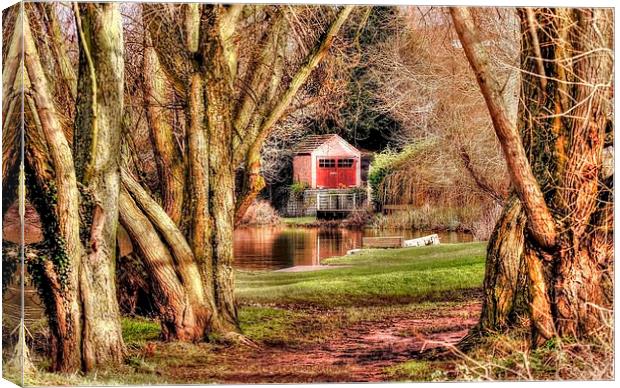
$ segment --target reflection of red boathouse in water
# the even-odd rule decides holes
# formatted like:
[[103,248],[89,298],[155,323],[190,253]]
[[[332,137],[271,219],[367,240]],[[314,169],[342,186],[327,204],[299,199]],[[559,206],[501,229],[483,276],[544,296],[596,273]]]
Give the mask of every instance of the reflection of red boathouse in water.
[[304,183],[314,189],[341,189],[361,186],[361,152],[336,134],[316,135],[307,137],[296,146],[293,162],[293,173],[294,181]]
[[235,229],[234,236],[234,248],[235,264],[237,268],[246,269],[279,269],[297,266],[306,266],[319,265],[321,260],[326,258],[345,255],[348,250],[361,247],[363,230],[338,228],[311,228],[263,227],[243,227]]

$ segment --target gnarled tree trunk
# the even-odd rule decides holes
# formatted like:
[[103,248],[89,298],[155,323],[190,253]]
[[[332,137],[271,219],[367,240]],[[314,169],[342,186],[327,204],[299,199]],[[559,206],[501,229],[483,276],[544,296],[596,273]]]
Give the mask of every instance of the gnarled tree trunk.
[[[81,55],[79,110],[75,128],[75,153],[71,152],[68,136],[60,121],[49,80],[53,79],[43,70],[27,16],[39,17],[32,7],[27,7],[24,23],[25,80],[32,90],[26,98],[26,178],[29,199],[42,217],[44,241],[37,247],[40,254],[28,261],[28,269],[43,297],[51,331],[51,370],[73,372],[121,362],[125,353],[115,292],[114,269],[118,208],[120,119],[123,105],[123,72],[121,23],[117,5],[86,5],[81,15],[76,15],[80,21]],[[63,73],[59,82],[72,82],[64,78],[72,76]]]
[[159,312],[159,318],[162,324],[162,337],[167,340],[180,340],[191,341],[204,336],[204,328],[209,319],[201,323],[201,317],[197,315],[184,286],[180,281],[175,270],[174,260],[170,254],[168,248],[160,239],[155,228],[141,210],[127,190],[123,188],[121,192],[120,205],[121,222],[129,234],[136,243],[136,247],[153,281],[152,284],[153,300]]
[[509,198],[502,214],[488,243],[486,264],[485,268],[483,305],[480,322],[480,328],[493,331],[505,329],[516,322],[518,317],[527,313],[527,304],[523,254],[525,238],[525,230],[526,218],[519,200],[515,194]]
[[[237,55],[233,37],[243,7],[237,5],[229,6],[184,5],[177,8],[168,8],[154,4],[145,6],[147,10],[144,14],[145,24],[151,36],[153,50],[147,52],[147,62],[153,69],[159,65],[169,84],[186,101],[187,187],[188,196],[182,208],[189,217],[188,228],[183,228],[183,237],[176,212],[168,208],[168,215],[164,217],[159,210],[161,206],[145,197],[139,200],[140,185],[129,175],[122,180],[133,198],[159,233],[161,241],[167,244],[179,277],[184,277],[182,268],[190,269],[201,283],[192,285],[193,291],[187,288],[186,280],[181,282],[190,296],[187,302],[196,310],[199,305],[206,320],[198,319],[201,324],[194,332],[195,338],[183,338],[189,340],[201,340],[212,330],[234,339],[240,331],[235,303],[232,242],[236,204],[241,204],[240,209],[260,191],[260,185],[246,185],[241,199],[235,199],[235,168],[249,155],[254,162],[260,157],[260,149],[271,128],[283,115],[296,93],[327,52],[335,36],[353,7],[344,7],[319,41],[281,96],[277,96],[278,87],[282,81],[283,15],[276,16],[267,32],[256,70],[247,76],[255,90],[240,98],[239,109],[235,109],[235,87],[237,72]],[[181,241],[192,249],[185,253],[173,252],[172,240]],[[167,166],[179,161],[178,157],[168,152],[155,151],[168,157]],[[251,179],[258,178],[260,164],[252,162]],[[158,80],[149,77],[152,96],[157,94]],[[269,71],[270,55],[277,65],[275,71]],[[174,23],[185,32],[181,37],[173,27]],[[144,239],[144,235],[133,233],[133,239]],[[166,284],[159,284],[156,289],[166,290]],[[242,116],[233,117],[234,112],[244,112]],[[173,220],[172,225],[165,220],[169,215]],[[167,178],[162,180],[163,185],[171,184]],[[151,131],[157,130],[158,125],[151,125]],[[261,95],[260,104],[253,100]],[[163,187],[163,193],[173,189]],[[159,282],[164,280],[154,277],[154,281]],[[169,47],[176,47],[171,53]]]
[[39,256],[39,260],[28,262],[29,270],[44,300],[51,333],[51,370],[72,372],[81,369],[81,314],[78,277],[82,258],[82,248],[79,237],[79,195],[71,151],[58,119],[48,83],[43,70],[32,36],[27,11],[23,16],[23,32],[26,75],[32,89],[32,103],[29,107],[28,121],[25,126],[26,136],[27,157],[25,163],[29,199],[43,219],[44,251],[46,255]]
[[155,160],[161,182],[161,195],[163,208],[177,225],[181,224],[183,213],[186,179],[185,161],[183,157],[178,143],[175,137],[170,110],[165,107],[166,103],[170,101],[168,89],[166,83],[166,77],[161,67],[157,54],[150,41],[149,34],[145,33],[144,63],[144,95],[146,107],[146,115],[150,129],[149,133],[155,154]]
[[84,370],[90,370],[99,365],[121,362],[124,356],[124,345],[120,323],[120,314],[116,295],[115,268],[120,180],[119,162],[120,153],[121,122],[123,111],[124,71],[122,25],[118,4],[81,4],[76,12],[77,27],[80,38],[80,58],[78,79],[77,110],[73,140],[74,160],[78,180],[81,184],[81,236],[85,249],[80,272],[80,295],[83,307],[82,357]]
[[[455,8],[452,12],[454,22],[469,61],[475,72],[508,163],[511,177],[520,205],[510,200],[490,244],[485,283],[485,303],[481,320],[482,330],[504,328],[514,321],[514,312],[521,310],[515,301],[527,298],[534,345],[556,335],[582,337],[588,336],[605,324],[603,311],[611,306],[609,296],[611,263],[613,259],[613,223],[609,215],[613,208],[610,172],[604,168],[604,149],[611,145],[612,87],[613,74],[612,35],[613,18],[610,9],[521,9],[522,54],[521,59],[522,76],[521,97],[518,126],[511,125],[505,118],[505,109],[496,97],[500,89],[488,70],[488,59],[467,9]],[[525,274],[527,287],[522,287],[521,273]]]

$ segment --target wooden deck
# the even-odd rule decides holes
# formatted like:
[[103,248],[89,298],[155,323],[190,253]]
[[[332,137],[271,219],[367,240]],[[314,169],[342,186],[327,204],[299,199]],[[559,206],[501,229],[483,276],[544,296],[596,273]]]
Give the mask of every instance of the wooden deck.
[[317,193],[317,211],[349,211],[357,209],[362,206],[365,202],[358,193],[354,192],[355,193]]
[[362,246],[365,248],[398,248],[403,247],[404,243],[404,238],[401,236],[396,236],[392,237],[363,237],[362,242]]
[[365,193],[352,192],[344,190],[341,192],[320,192],[316,194],[316,210],[317,218],[327,219],[340,218],[346,217],[350,212],[361,211],[365,209],[367,202]]

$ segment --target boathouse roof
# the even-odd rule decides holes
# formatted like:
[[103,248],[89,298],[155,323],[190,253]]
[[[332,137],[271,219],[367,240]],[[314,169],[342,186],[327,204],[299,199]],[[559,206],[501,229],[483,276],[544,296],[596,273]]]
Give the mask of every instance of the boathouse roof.
[[294,152],[297,154],[310,153],[333,137],[338,135],[332,134],[328,134],[324,135],[312,135],[308,136],[299,142],[295,148],[294,147]]
[[323,135],[311,135],[301,140],[293,150],[294,154],[309,154],[324,144],[331,140],[335,138],[353,151],[355,152],[359,152],[357,149],[337,134],[327,134]]

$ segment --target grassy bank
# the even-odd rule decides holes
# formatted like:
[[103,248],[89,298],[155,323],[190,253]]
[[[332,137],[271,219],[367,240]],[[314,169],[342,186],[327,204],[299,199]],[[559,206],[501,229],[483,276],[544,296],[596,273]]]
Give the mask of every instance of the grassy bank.
[[[123,318],[122,325],[128,352],[125,365],[85,376],[43,373],[47,362],[42,355],[32,354],[39,371],[27,376],[27,383],[35,385],[205,383],[315,382],[338,381],[375,381],[407,379],[396,361],[423,343],[420,338],[441,338],[442,333],[467,330],[477,316],[477,301],[484,271],[484,243],[469,243],[429,247],[366,251],[358,255],[328,259],[323,263],[340,267],[321,271],[295,273],[238,271],[237,276],[237,295],[240,303],[239,316],[243,334],[260,346],[259,350],[222,343],[215,337],[207,344],[162,343],[158,340],[160,329],[156,321],[139,318]],[[5,375],[10,378],[14,373],[5,369]],[[386,337],[392,341],[386,349]]]
[[281,223],[287,226],[306,226],[313,225],[317,223],[317,218],[314,216],[305,216],[301,217],[281,217],[280,219]]
[[324,260],[322,264],[326,264],[343,267],[329,270],[297,273],[277,272],[240,272],[237,277],[237,296],[242,304],[257,303],[275,305],[297,304],[326,307],[387,304],[399,304],[426,301],[439,301],[454,300],[472,291],[480,288],[484,269],[484,243],[469,243],[427,247],[386,250],[368,250],[356,255]]

